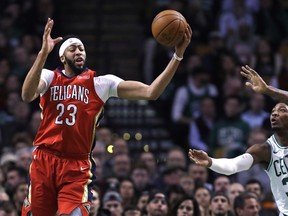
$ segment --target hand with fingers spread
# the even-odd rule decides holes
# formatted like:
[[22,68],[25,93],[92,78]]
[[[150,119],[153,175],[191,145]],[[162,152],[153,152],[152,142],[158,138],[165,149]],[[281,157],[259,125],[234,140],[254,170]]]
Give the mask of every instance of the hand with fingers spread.
[[258,73],[247,65],[241,67],[241,71],[240,74],[249,80],[251,82],[246,82],[245,85],[249,87],[253,90],[258,93],[265,93],[267,90],[267,86],[266,82],[262,79]]
[[209,167],[211,166],[212,162],[211,158],[209,157],[207,153],[201,150],[189,149],[189,151],[188,155],[191,161],[193,161],[197,164],[202,166]]
[[52,39],[51,36],[51,31],[53,27],[54,23],[54,21],[50,18],[48,18],[43,35],[42,47],[41,50],[44,54],[48,55],[53,49],[55,45],[63,39],[62,37],[57,37],[56,39]]

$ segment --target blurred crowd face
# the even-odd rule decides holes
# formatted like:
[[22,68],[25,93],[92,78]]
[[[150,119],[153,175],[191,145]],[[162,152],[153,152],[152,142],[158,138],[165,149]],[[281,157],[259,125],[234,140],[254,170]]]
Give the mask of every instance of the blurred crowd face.
[[145,169],[136,168],[132,171],[131,176],[131,177],[134,183],[136,188],[139,189],[144,189],[149,183],[149,174],[147,170]]
[[112,216],[121,216],[123,212],[123,208],[120,202],[115,200],[110,200],[112,201],[108,201],[104,203],[103,208],[108,209],[110,211],[111,215]]
[[15,202],[22,203],[25,198],[28,194],[28,184],[26,183],[21,183],[23,184],[19,184],[17,187],[15,194],[13,195],[13,199]]
[[188,200],[184,200],[179,206],[177,212],[177,216],[193,216],[194,210],[194,208],[192,200],[186,199]]
[[200,188],[195,191],[195,195],[194,195],[196,200],[199,204],[201,206],[205,209],[207,209],[209,207],[209,203],[210,201],[211,195],[208,189],[203,187],[201,188]]
[[182,151],[175,149],[177,150],[173,150],[168,153],[166,163],[167,166],[178,166],[184,168],[186,167],[186,157]]
[[226,176],[221,176],[217,177],[214,181],[214,191],[218,192],[219,191],[223,192],[227,192],[230,185],[230,181],[228,177]]
[[208,176],[208,172],[206,167],[203,167],[199,165],[195,164],[193,164],[191,163],[188,168],[188,172],[191,177],[192,175],[192,179],[193,178],[195,183],[199,183],[199,185],[202,184],[206,183]]
[[148,192],[147,194],[145,193],[143,194],[139,197],[137,204],[137,206],[142,212],[142,210],[146,209],[146,207],[149,197]]
[[210,205],[210,210],[212,214],[212,216],[217,215],[224,215],[230,210],[230,206],[229,202],[226,197],[222,196],[216,196],[211,200]]
[[100,201],[98,192],[96,190],[92,189],[91,191],[93,195],[92,198],[90,210],[90,214],[94,215],[96,216],[99,208],[100,206]]
[[161,193],[157,193],[153,199],[148,203],[146,208],[148,215],[149,216],[166,216],[168,212],[168,206],[167,202],[165,198],[165,195]]
[[119,155],[115,155],[113,161],[113,172],[116,177],[128,177],[129,174],[131,169],[131,165],[129,156],[126,154],[121,154]]
[[134,196],[135,190],[134,192],[134,187],[133,183],[129,180],[123,180],[120,184],[119,188],[119,192],[121,196],[124,200],[127,199],[132,199]]
[[245,191],[245,190],[242,184],[238,183],[233,183],[229,186],[228,191],[228,196],[230,200],[231,205],[233,205],[235,197],[239,195]]
[[155,170],[156,172],[157,165],[155,157],[153,153],[151,152],[143,152],[140,157],[140,160],[144,162],[149,170],[150,174],[154,174]]
[[237,208],[236,211],[238,215],[239,216],[259,216],[260,206],[259,202],[254,198],[248,198],[244,200],[244,205],[243,209]]
[[262,196],[262,192],[261,187],[258,183],[252,183],[245,185],[245,189],[248,193],[249,192],[256,194],[259,199],[261,200]]

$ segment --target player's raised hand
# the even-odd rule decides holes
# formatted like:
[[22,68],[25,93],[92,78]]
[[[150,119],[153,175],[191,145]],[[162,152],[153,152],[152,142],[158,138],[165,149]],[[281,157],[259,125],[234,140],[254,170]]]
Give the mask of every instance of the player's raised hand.
[[184,53],[184,52],[190,43],[191,41],[192,34],[192,30],[189,24],[187,22],[187,27],[185,31],[185,33],[183,37],[183,39],[180,43],[175,46],[176,53],[180,56],[182,57]]
[[249,87],[253,90],[258,93],[265,93],[265,92],[267,88],[267,84],[266,83],[256,71],[251,68],[247,65],[243,66],[241,68],[240,74],[249,80],[249,82],[246,82],[245,85]]
[[48,55],[53,49],[55,45],[63,39],[62,37],[57,37],[56,39],[52,39],[51,36],[51,31],[53,27],[54,23],[54,21],[50,18],[48,18],[47,23],[46,23],[43,35],[43,38],[41,51],[46,54]]
[[207,153],[201,150],[189,149],[189,151],[188,155],[191,161],[193,161],[197,164],[202,166],[209,167],[211,166],[212,162],[211,158],[209,157]]

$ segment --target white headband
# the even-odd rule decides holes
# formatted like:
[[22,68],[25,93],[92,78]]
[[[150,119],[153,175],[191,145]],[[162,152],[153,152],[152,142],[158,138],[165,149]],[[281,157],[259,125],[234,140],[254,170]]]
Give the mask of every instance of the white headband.
[[83,46],[84,46],[80,39],[76,38],[68,38],[67,40],[63,42],[64,43],[60,46],[59,53],[59,57],[61,57],[64,53],[64,52],[68,46],[69,47],[72,43],[73,44],[77,43]]

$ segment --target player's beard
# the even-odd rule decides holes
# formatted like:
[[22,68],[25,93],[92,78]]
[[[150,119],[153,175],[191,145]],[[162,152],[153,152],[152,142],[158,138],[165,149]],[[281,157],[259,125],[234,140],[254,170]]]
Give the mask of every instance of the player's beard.
[[82,73],[86,67],[86,59],[84,62],[83,66],[79,67],[77,67],[73,61],[69,59],[66,59],[66,62],[73,72],[78,75]]

